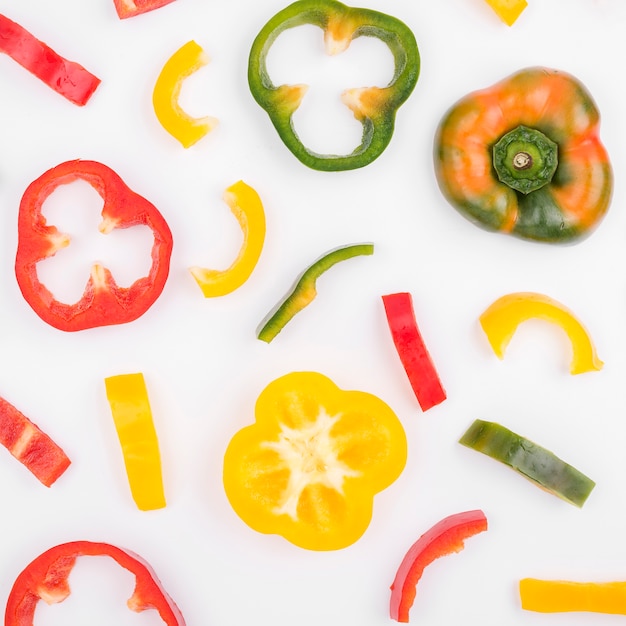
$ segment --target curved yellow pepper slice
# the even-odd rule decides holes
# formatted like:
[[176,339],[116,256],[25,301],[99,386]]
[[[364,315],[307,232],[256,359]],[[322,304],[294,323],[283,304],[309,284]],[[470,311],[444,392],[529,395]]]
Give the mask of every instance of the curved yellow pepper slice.
[[193,40],[186,43],[170,57],[163,67],[153,89],[153,104],[156,115],[162,126],[187,149],[198,141],[217,125],[218,119],[209,116],[198,118],[192,117],[183,110],[178,102],[183,80],[209,62],[209,58],[200,46]]
[[151,409],[143,374],[135,373],[113,376],[105,379],[106,392],[122,451],[132,497],[140,510],[151,510],[166,507],[162,478],[160,454],[157,436],[152,417]]
[[266,230],[266,224],[264,208],[261,200],[257,192],[243,181],[239,181],[226,189],[223,198],[240,225],[243,233],[243,242],[238,255],[229,268],[221,271],[194,266],[189,269],[194,278],[200,287],[205,297],[213,297],[226,295],[237,289],[249,278],[257,263],[263,248]]
[[522,608],[526,610],[545,613],[564,612],[592,612],[597,613],[626,615],[626,582],[616,582],[596,583],[541,580],[528,578],[520,580],[519,587]]
[[509,26],[513,25],[520,15],[527,7],[527,0],[486,0],[486,1],[499,17],[503,21]]
[[563,329],[571,342],[573,352],[570,368],[571,374],[600,370],[604,363],[599,359],[590,336],[585,328],[572,312],[555,300],[542,294],[529,292],[510,293],[500,298],[487,308],[479,318],[482,327],[496,355],[502,360],[506,348],[519,325],[528,319],[535,318],[546,320],[555,324]]
[[314,372],[292,372],[273,381],[260,393],[255,410],[256,421],[235,433],[226,450],[223,468],[223,481],[226,494],[234,510],[247,525],[258,532],[280,535],[297,546],[311,550],[335,550],[349,546],[360,538],[371,521],[374,496],[394,482],[406,465],[407,441],[402,425],[390,407],[379,398],[366,392],[342,390],[324,375]]

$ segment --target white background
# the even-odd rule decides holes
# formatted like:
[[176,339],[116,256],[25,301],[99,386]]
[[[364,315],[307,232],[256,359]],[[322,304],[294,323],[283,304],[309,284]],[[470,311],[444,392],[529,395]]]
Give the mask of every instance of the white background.
[[[389,586],[406,549],[433,524],[451,513],[482,507],[490,530],[468,540],[464,551],[431,564],[419,584],[411,621],[428,626],[460,623],[487,626],[618,624],[619,616],[536,615],[520,609],[517,581],[525,576],[594,581],[626,580],[626,460],[623,453],[626,434],[626,221],[623,188],[626,86],[621,66],[626,54],[626,6],[622,0],[534,0],[511,29],[481,0],[372,0],[365,5],[401,18],[415,32],[423,61],[416,91],[398,112],[395,136],[382,157],[362,170],[326,174],[305,168],[286,149],[246,86],[247,56],[254,37],[268,19],[286,5],[281,0],[179,0],[161,9],[121,22],[110,0],[0,0],[0,9],[67,58],[80,62],[103,81],[85,108],[73,106],[5,56],[0,59],[0,391],[65,449],[73,464],[50,490],[42,486],[14,458],[0,450],[0,602],[4,603],[15,577],[34,556],[60,542],[83,539],[109,542],[142,554],[153,566],[190,625],[388,625]],[[616,179],[612,208],[596,232],[584,242],[565,247],[536,244],[482,231],[461,217],[440,195],[433,174],[431,141],[445,110],[462,96],[533,64],[572,72],[590,89],[602,114],[602,137],[612,159]],[[408,465],[399,480],[376,498],[372,523],[358,543],[341,551],[315,554],[248,529],[231,510],[220,482],[223,452],[232,434],[253,420],[255,398],[272,379],[298,369],[320,371],[343,388],[374,392],[394,409],[406,429],[409,445]],[[161,210],[173,231],[175,244],[169,281],[158,303],[134,323],[68,334],[45,325],[22,299],[14,275],[17,210],[25,186],[53,165],[76,158],[101,160]],[[361,128],[341,106],[333,90],[390,79],[390,57],[378,41],[360,42],[339,58],[324,58],[319,38],[306,28],[302,37],[278,41],[269,66],[276,80],[311,83],[310,97],[297,121],[303,138],[319,151],[351,150]],[[98,196],[79,183],[56,193],[46,205],[47,219],[73,235],[74,245],[41,266],[42,277],[60,298],[78,299],[93,261],[102,260],[125,285],[146,270],[150,233],[97,234]],[[140,513],[132,501],[104,389],[105,376],[140,371],[145,375],[161,447],[167,508]],[[474,418],[497,421],[547,447],[598,483],[582,510],[545,493],[506,468],[456,443]],[[518,330],[502,362],[493,356],[477,317],[497,297],[518,290],[541,291],[568,306],[586,325],[606,366],[600,373],[569,375],[570,345],[554,325],[529,322]],[[70,580],[74,592],[64,604],[37,609],[37,624],[161,624],[155,612],[136,615],[123,606],[133,581],[107,559],[81,559]],[[241,178],[260,193],[267,215],[267,243],[250,281],[228,297],[204,300],[187,267],[227,267],[239,249],[241,232],[221,197],[225,188]],[[418,321],[448,394],[448,401],[422,414],[390,340],[380,296],[397,291],[411,291]],[[175,50],[193,38],[212,60],[185,83],[181,100],[188,113],[218,117],[219,127],[187,151],[157,123],[150,97],[159,70]],[[331,247],[373,240],[376,253],[339,264],[320,279],[318,298],[269,345],[255,339],[256,326],[306,266]]]

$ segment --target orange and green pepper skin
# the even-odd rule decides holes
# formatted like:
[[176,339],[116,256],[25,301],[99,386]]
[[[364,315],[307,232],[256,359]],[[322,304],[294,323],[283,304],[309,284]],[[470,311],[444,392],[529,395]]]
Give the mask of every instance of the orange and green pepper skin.
[[[460,213],[477,225],[487,230],[504,232],[524,239],[554,243],[574,242],[590,234],[602,219],[609,207],[613,188],[613,176],[608,154],[599,137],[600,118],[598,109],[587,89],[574,77],[562,71],[533,66],[517,72],[491,87],[471,93],[452,106],[442,119],[436,133],[434,148],[434,165],[439,186],[444,196]],[[535,172],[526,159],[536,146],[532,143],[537,136],[544,145],[550,144],[550,158],[556,156],[556,162],[550,171]],[[501,140],[513,151],[504,167],[514,178],[512,187],[497,161],[503,154]],[[509,141],[517,131],[533,137],[529,143],[516,137]],[[528,188],[516,189],[518,182],[530,184]],[[522,155],[526,160],[516,161]]]
[[407,440],[402,424],[388,405],[376,396],[362,391],[340,389],[327,376],[314,372],[291,372],[271,382],[258,397],[255,409],[255,422],[241,429],[233,436],[225,452],[223,474],[225,492],[235,512],[248,526],[261,533],[281,535],[290,542],[304,549],[322,551],[342,549],[356,542],[366,530],[372,518],[374,496],[397,480],[407,462]]
[[[397,110],[409,97],[417,82],[420,69],[420,56],[415,36],[409,27],[397,18],[373,10],[349,7],[336,0],[298,0],[279,12],[267,22],[254,40],[249,56],[248,79],[250,90],[257,103],[267,112],[280,137],[290,151],[306,166],[319,171],[337,171],[354,169],[366,166],[380,156],[392,138]],[[306,91],[306,85],[274,85],[267,70],[266,57],[277,37],[285,30],[302,25],[315,25],[323,30],[326,51],[331,55],[344,51],[354,39],[363,36],[378,38],[387,45],[394,58],[394,74],[387,87],[368,87],[347,89],[341,99],[353,112],[355,117],[363,126],[361,144],[348,155],[320,154],[309,150],[301,141],[294,128],[292,118]]]

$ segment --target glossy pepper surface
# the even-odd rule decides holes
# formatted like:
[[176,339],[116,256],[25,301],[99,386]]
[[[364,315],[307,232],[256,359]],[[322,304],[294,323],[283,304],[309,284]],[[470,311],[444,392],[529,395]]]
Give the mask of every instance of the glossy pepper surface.
[[73,103],[79,106],[84,106],[102,81],[77,63],[66,59],[38,39],[23,27],[0,13],[0,51],[6,54],[52,89]]
[[366,392],[341,390],[327,377],[315,372],[293,372],[271,382],[258,397],[255,409],[255,422],[237,432],[228,445],[224,459],[223,479],[226,494],[233,508],[243,521],[258,532],[281,535],[296,546],[312,550],[335,550],[349,546],[360,538],[370,523],[375,495],[393,483],[402,471],[406,463],[407,443],[403,427],[391,408],[379,398]]
[[600,118],[598,109],[589,92],[578,79],[562,71],[540,67],[532,67],[518,72],[489,88],[474,92],[458,101],[443,117],[436,134],[434,152],[435,171],[441,191],[451,204],[470,221],[490,231],[498,231],[531,240],[555,243],[576,241],[589,234],[599,224],[609,207],[613,188],[613,176],[608,154],[599,138]]
[[[84,160],[73,160],[61,164],[47,171],[27,187],[20,204],[18,219],[18,245],[15,263],[16,278],[24,298],[39,317],[52,326],[62,331],[77,331],[96,327],[130,322],[144,314],[161,294],[167,280],[173,243],[172,234],[166,221],[154,205],[130,189],[114,171],[102,163]],[[52,256],[71,242],[69,236],[60,232],[54,225],[48,225],[41,209],[49,195],[58,187],[81,179],[90,184],[103,199],[102,220],[99,229],[104,235],[114,229],[142,225],[149,227],[155,237],[151,252],[152,263],[148,275],[138,279],[128,288],[118,286],[109,270],[96,262],[93,267],[80,301],[70,304],[59,302],[38,278],[37,263]]]
[[390,617],[398,622],[409,623],[409,611],[413,604],[416,596],[416,587],[426,567],[438,558],[461,551],[464,547],[464,540],[488,529],[487,519],[481,510],[472,510],[451,515],[439,521],[418,539],[407,552],[401,563],[391,586],[390,609]]
[[601,370],[603,363],[599,358],[593,342],[587,330],[574,314],[565,306],[546,295],[532,292],[515,292],[501,297],[494,302],[481,314],[479,321],[495,353],[499,358],[503,358],[505,350],[520,324],[531,319],[545,320],[561,328],[566,334],[572,346],[572,357],[569,371],[574,375],[586,372]]
[[522,13],[527,7],[527,0],[485,0],[495,12],[508,26],[512,26]]
[[140,510],[151,510],[165,507],[166,503],[163,486],[159,445],[144,377],[141,373],[116,375],[105,379],[106,392],[122,451],[128,479],[133,499]]
[[[415,36],[406,24],[394,17],[369,9],[349,7],[335,0],[298,0],[278,13],[267,22],[254,40],[249,57],[248,75],[249,87],[254,98],[267,113],[281,138],[290,151],[304,164],[316,170],[333,171],[354,169],[368,165],[384,151],[392,138],[397,110],[408,98],[416,85],[420,68],[420,58]],[[394,74],[387,87],[368,87],[347,89],[341,99],[353,112],[355,117],[363,126],[361,144],[349,155],[333,155],[314,153],[302,143],[295,130],[292,118],[306,92],[306,85],[274,85],[267,70],[266,57],[276,38],[285,30],[306,24],[317,26],[323,30],[326,51],[332,55],[346,50],[353,39],[362,36],[378,38],[387,45],[394,58]]]
[[79,557],[88,556],[109,557],[135,576],[135,585],[133,593],[127,603],[129,609],[136,612],[152,609],[156,610],[166,626],[184,626],[185,621],[178,607],[167,593],[150,565],[138,555],[132,552],[107,543],[86,541],[74,541],[55,546],[42,553],[26,566],[16,579],[10,591],[5,610],[5,626],[34,626],[37,604],[42,599],[49,604],[63,602],[71,593],[68,579]]
[[190,271],[206,298],[226,295],[237,289],[245,283],[252,273],[260,257],[264,245],[266,230],[266,223],[264,207],[260,197],[254,189],[241,180],[226,189],[223,198],[240,225],[243,235],[243,240],[239,253],[231,265],[226,270],[217,270],[196,266],[191,267]]
[[531,578],[524,578],[519,583],[519,590],[522,608],[529,611],[545,613],[568,612],[591,612],[596,613],[626,615],[626,582],[576,582],[560,580],[543,580]]
[[114,5],[120,19],[125,19],[151,11],[162,7],[174,1],[175,0],[114,0]]
[[545,448],[497,423],[476,419],[459,440],[462,445],[482,453],[508,466],[544,490],[578,507],[582,507],[595,486],[595,482]]
[[209,60],[208,56],[198,44],[193,40],[186,43],[173,54],[164,65],[157,79],[153,92],[153,106],[157,117],[163,128],[179,141],[186,148],[192,146],[214,128],[217,123],[216,119],[208,116],[199,118],[192,117],[183,110],[179,103],[179,98],[184,80],[200,68],[207,64]]

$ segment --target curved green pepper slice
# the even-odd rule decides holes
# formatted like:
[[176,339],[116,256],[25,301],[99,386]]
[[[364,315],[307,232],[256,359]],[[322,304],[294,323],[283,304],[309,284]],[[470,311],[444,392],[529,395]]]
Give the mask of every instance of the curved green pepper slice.
[[317,294],[316,286],[317,278],[338,262],[357,256],[366,255],[372,255],[375,247],[370,243],[348,245],[331,250],[318,259],[301,274],[290,291],[263,320],[257,332],[257,338],[268,343],[272,341],[295,315],[311,303]]
[[[298,0],[278,13],[267,22],[254,40],[249,57],[248,80],[251,92],[256,101],[268,114],[280,137],[288,148],[302,163],[315,170],[328,171],[350,170],[366,166],[380,156],[390,142],[393,133],[396,111],[407,99],[416,85],[420,68],[420,57],[415,36],[408,26],[396,18],[373,10],[349,7],[336,0]],[[286,30],[300,25],[313,25],[323,29],[326,52],[336,54],[347,49],[351,41],[361,36],[377,37],[387,45],[394,58],[394,74],[387,87],[370,87],[347,89],[341,99],[352,111],[363,127],[361,144],[349,155],[326,155],[313,152],[303,145],[294,128],[292,118],[306,91],[306,85],[274,85],[267,71],[266,58],[271,47],[279,35]]]
[[544,448],[498,424],[476,419],[458,442],[484,454],[510,467],[545,490],[578,507],[582,507],[595,485],[594,481]]

